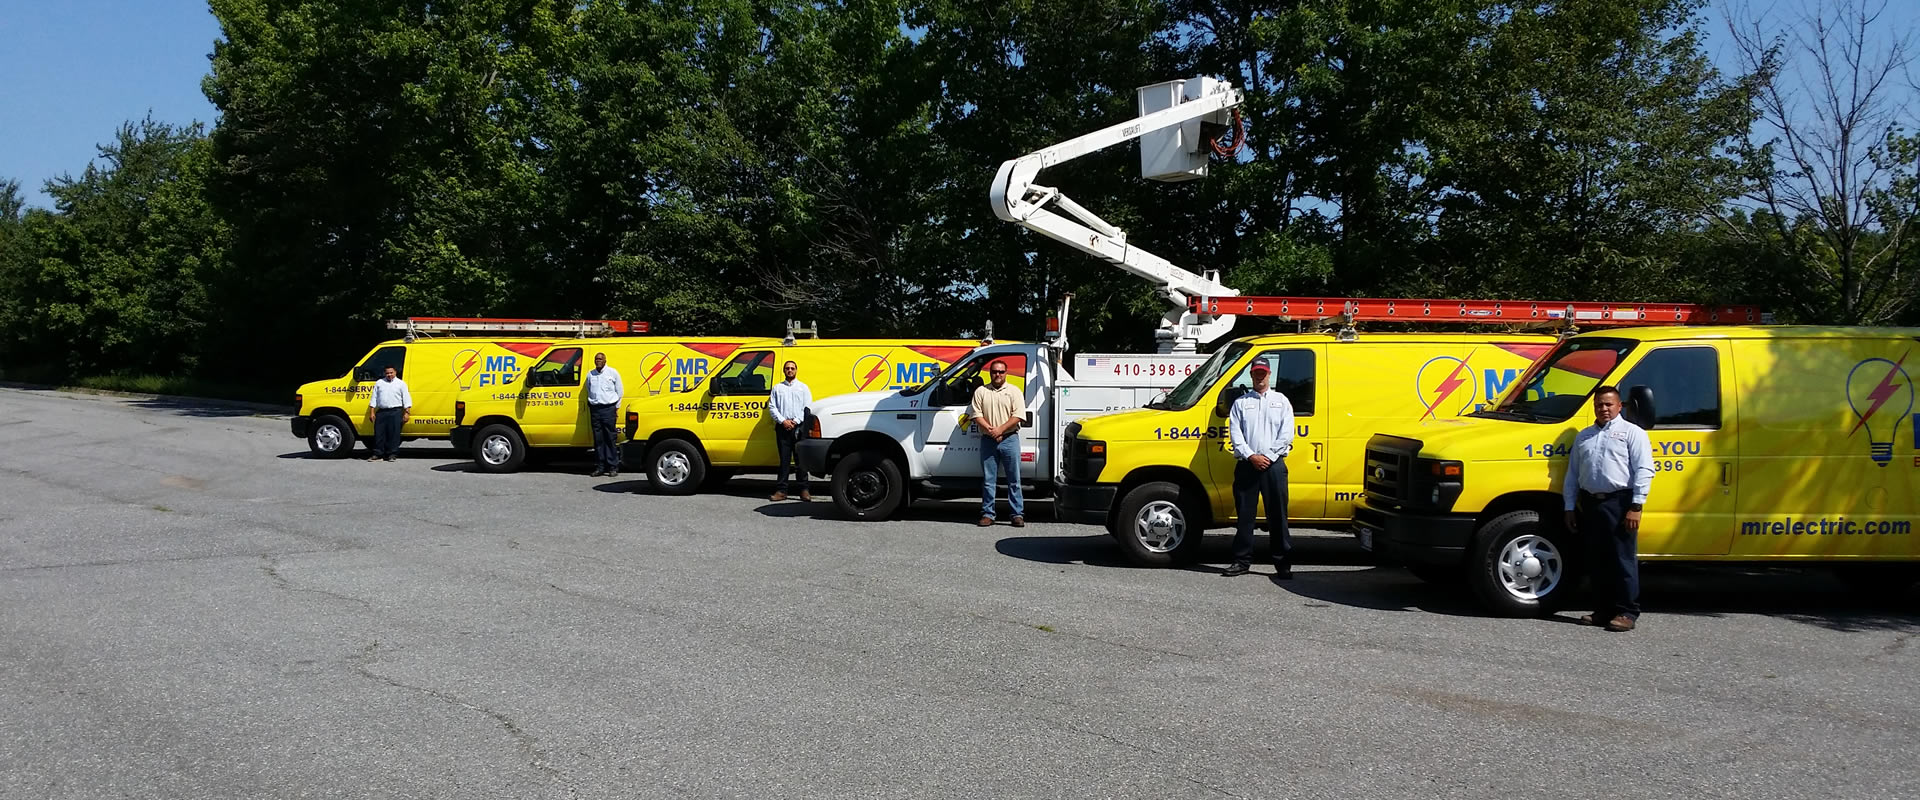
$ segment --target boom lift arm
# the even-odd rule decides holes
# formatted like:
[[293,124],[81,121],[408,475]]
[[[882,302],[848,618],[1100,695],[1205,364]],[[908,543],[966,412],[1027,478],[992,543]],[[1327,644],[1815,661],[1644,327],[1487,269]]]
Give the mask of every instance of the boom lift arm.
[[[996,215],[1103,260],[1157,284],[1163,296],[1177,308],[1166,313],[1155,338],[1160,352],[1190,352],[1229,333],[1235,317],[1200,312],[1192,298],[1237,295],[1238,291],[1220,283],[1217,269],[1198,275],[1127,242],[1126,233],[1065,196],[1059,189],[1034,183],[1041,170],[1096,151],[1165,131],[1158,140],[1185,149],[1184,165],[1154,175],[1154,163],[1164,163],[1166,154],[1151,152],[1143,141],[1142,164],[1147,177],[1164,180],[1184,180],[1204,175],[1209,140],[1201,134],[1201,122],[1225,125],[1229,111],[1243,102],[1243,93],[1228,83],[1209,78],[1197,78],[1138,89],[1141,110],[1158,101],[1171,100],[1169,107],[1003,162],[989,192]],[[1197,151],[1200,159],[1196,168],[1191,155]]]

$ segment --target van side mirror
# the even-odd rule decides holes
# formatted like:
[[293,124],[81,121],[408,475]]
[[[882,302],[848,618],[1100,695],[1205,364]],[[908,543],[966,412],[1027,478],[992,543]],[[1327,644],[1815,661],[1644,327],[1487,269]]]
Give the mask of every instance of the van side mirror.
[[735,390],[738,378],[730,376],[716,376],[711,380],[710,385],[712,390],[712,394],[717,396],[732,394]]
[[355,367],[352,374],[354,382],[368,382],[376,380],[381,376],[376,375],[372,367]]
[[1642,429],[1651,430],[1657,417],[1653,392],[1650,387],[1643,385],[1636,385],[1629,388],[1622,412],[1626,419]]
[[1227,392],[1222,392],[1215,405],[1214,412],[1215,416],[1223,418],[1229,418],[1232,406],[1236,398],[1231,394]]

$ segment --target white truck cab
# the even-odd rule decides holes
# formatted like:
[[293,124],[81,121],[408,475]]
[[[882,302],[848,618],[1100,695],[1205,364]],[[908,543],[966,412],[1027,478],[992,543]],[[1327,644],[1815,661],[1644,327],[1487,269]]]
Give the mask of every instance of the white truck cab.
[[834,502],[844,515],[857,520],[886,520],[914,498],[980,492],[982,479],[981,440],[968,415],[974,390],[986,382],[988,366],[997,360],[1007,364],[1010,383],[1022,389],[1029,413],[1019,433],[1021,444],[1020,480],[1038,495],[1049,494],[1061,475],[1060,446],[1066,426],[1081,418],[1145,406],[1174,386],[1206,358],[1202,354],[1084,355],[1075,358],[1084,377],[1077,380],[1058,360],[1049,344],[984,344],[922,386],[897,391],[844,394],[813,403],[814,427],[799,447],[801,463],[809,473],[830,477]]

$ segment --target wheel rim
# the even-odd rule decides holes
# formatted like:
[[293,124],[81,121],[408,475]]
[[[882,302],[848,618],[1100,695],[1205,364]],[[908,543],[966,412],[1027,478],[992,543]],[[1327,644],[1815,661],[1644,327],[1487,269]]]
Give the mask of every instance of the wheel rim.
[[1514,598],[1526,601],[1537,601],[1549,595],[1561,581],[1564,565],[1561,553],[1551,541],[1537,535],[1522,535],[1508,542],[1502,549],[1496,565],[1496,572],[1503,588]]
[[496,434],[484,438],[479,451],[483,460],[490,465],[497,466],[505,464],[511,456],[513,451],[513,445],[504,434]]
[[653,473],[654,477],[664,485],[677,486],[685,482],[691,473],[691,461],[685,453],[680,451],[669,451],[658,458]]
[[1136,538],[1146,550],[1156,553],[1167,553],[1176,550],[1186,539],[1187,522],[1183,511],[1176,503],[1164,500],[1155,500],[1144,505],[1134,517],[1134,527]]
[[864,511],[877,507],[886,493],[886,481],[877,470],[860,470],[851,473],[848,478],[846,495],[850,505],[856,509]]
[[319,451],[331,453],[339,449],[344,439],[343,432],[337,425],[321,425],[314,433],[314,445]]

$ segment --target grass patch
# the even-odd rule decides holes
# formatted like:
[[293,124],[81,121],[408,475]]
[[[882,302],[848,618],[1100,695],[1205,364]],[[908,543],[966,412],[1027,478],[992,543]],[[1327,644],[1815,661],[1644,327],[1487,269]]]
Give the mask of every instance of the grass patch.
[[213,381],[197,378],[125,373],[85,376],[64,375],[52,370],[38,369],[0,369],[0,379],[69,388],[221,399],[287,405],[291,405],[291,391],[238,382]]
[[1032,627],[1040,631],[1051,633],[1056,632],[1053,627],[1046,625],[1032,625]]

